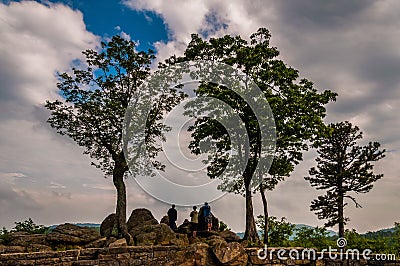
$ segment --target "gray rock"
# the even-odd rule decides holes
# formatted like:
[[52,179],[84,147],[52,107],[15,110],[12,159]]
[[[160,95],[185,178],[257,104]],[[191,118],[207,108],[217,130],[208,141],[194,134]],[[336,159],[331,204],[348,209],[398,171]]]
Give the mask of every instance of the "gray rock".
[[165,217],[164,215],[160,221],[160,224],[163,223],[168,225],[169,221],[169,219],[168,215],[165,215]]
[[157,221],[149,210],[142,208],[138,209],[134,209],[131,214],[127,222],[128,230],[129,231],[133,230],[134,228],[146,225],[157,225],[159,221]]
[[46,240],[46,235],[42,234],[31,234],[24,232],[11,232],[13,233],[9,233],[9,240],[8,245],[11,246],[23,246],[25,247],[33,244],[44,245],[49,245],[49,244]]
[[234,265],[243,266],[247,265],[248,257],[245,250],[242,245],[236,242],[227,243],[222,237],[218,236],[213,236],[207,239],[213,253],[220,263],[224,265]]
[[47,235],[46,240],[53,244],[57,244],[61,243],[64,244],[81,245],[85,245],[98,239],[101,238],[100,233],[94,229],[86,227],[82,227],[67,223],[58,226],[50,233]]
[[169,245],[171,240],[176,238],[176,234],[170,229],[168,225],[164,224],[158,224],[156,225],[145,225],[140,227],[136,227],[133,231],[130,232],[133,237],[135,241],[135,245]]
[[230,242],[238,242],[242,239],[240,237],[236,235],[237,234],[229,230],[226,230],[218,232],[218,235],[222,237],[225,241]]
[[114,229],[116,229],[116,214],[115,213],[108,215],[103,221],[100,226],[100,232],[101,236],[109,238],[109,237],[113,236],[112,232],[113,234]]

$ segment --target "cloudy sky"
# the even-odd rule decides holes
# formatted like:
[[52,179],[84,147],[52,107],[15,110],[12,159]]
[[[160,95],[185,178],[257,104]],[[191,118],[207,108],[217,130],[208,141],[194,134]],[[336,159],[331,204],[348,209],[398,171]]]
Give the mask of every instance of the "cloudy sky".
[[[12,227],[15,221],[22,221],[30,217],[37,223],[47,225],[68,222],[99,222],[115,209],[115,194],[112,181],[90,165],[90,160],[74,142],[55,133],[46,123],[48,114],[43,106],[45,100],[57,98],[56,73],[66,71],[81,58],[81,50],[90,48],[97,49],[99,42],[117,34],[138,42],[138,49],[154,48],[159,59],[183,52],[192,32],[208,38],[228,34],[238,34],[246,38],[260,27],[267,27],[272,32],[272,44],[278,48],[284,61],[300,71],[300,75],[313,81],[317,88],[336,91],[339,95],[337,102],[329,105],[326,122],[348,120],[360,126],[364,134],[364,141],[379,141],[387,151],[386,158],[376,165],[376,171],[385,175],[368,194],[357,196],[363,208],[357,210],[350,204],[345,213],[352,219],[347,226],[361,232],[388,227],[399,221],[398,202],[400,198],[399,165],[400,103],[400,15],[400,2],[396,0],[376,1],[369,0],[337,1],[306,0],[290,1],[248,1],[234,0],[226,2],[216,0],[204,1],[165,1],[161,0],[89,1],[66,0],[62,1],[0,1],[0,226]],[[268,193],[271,215],[287,218],[290,222],[314,225],[324,225],[309,209],[310,202],[321,192],[312,189],[303,178],[314,163],[314,152],[309,152],[290,178],[278,185],[276,190]],[[244,200],[240,196],[228,195],[212,203],[213,212],[236,231],[244,231]],[[148,207],[159,220],[169,206],[144,193],[133,180],[127,180],[128,194],[128,212],[137,207]],[[261,214],[261,199],[254,197],[255,215]],[[187,219],[188,210],[179,208],[179,220]]]

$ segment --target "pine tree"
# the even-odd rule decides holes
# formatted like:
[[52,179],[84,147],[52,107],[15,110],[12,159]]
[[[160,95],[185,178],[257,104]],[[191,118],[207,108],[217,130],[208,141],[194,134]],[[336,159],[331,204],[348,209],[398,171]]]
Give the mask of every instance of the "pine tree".
[[339,224],[339,237],[344,237],[344,226],[350,219],[344,216],[344,210],[347,205],[346,199],[352,201],[356,207],[361,207],[354,197],[351,193],[367,193],[372,189],[374,182],[382,178],[384,174],[373,174],[373,163],[383,158],[385,150],[380,150],[380,143],[370,141],[368,145],[362,146],[357,145],[356,141],[362,138],[362,134],[357,126],[353,126],[349,121],[336,123],[330,124],[331,134],[317,143],[318,147],[317,151],[318,155],[317,161],[317,168],[313,167],[309,170],[309,176],[304,178],[314,187],[319,190],[326,190],[326,194],[319,197],[311,202],[310,209],[316,213],[319,219],[324,219],[328,220],[325,225],[329,227]]

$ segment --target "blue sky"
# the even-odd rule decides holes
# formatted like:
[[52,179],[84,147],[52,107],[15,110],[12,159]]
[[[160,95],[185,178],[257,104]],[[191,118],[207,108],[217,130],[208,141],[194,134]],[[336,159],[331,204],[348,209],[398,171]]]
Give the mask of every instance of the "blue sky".
[[[118,1],[102,0],[97,1],[91,0],[86,1],[72,0],[63,1],[52,0],[48,1],[36,1],[46,5],[50,3],[61,3],[70,7],[83,13],[83,19],[88,31],[89,31],[103,38],[109,38],[122,32],[129,34],[132,40],[136,41],[139,40],[138,50],[154,49],[154,42],[159,41],[168,42],[168,34],[166,26],[163,20],[156,14],[150,11],[139,11],[130,9]],[[5,3],[14,2],[22,2],[20,1],[1,1]]]
[[[400,133],[400,54],[398,46],[400,42],[400,2],[396,0],[378,1],[357,1],[337,0],[334,5],[318,0],[243,1],[235,0],[227,2],[216,0],[153,0],[89,1],[0,1],[0,226],[12,227],[14,221],[22,221],[29,217],[42,224],[53,224],[67,222],[99,222],[115,209],[115,192],[111,180],[90,165],[90,160],[74,142],[57,134],[47,124],[48,113],[43,106],[45,100],[58,98],[55,73],[69,70],[76,59],[82,59],[81,51],[98,47],[99,42],[117,34],[140,42],[138,49],[154,49],[159,61],[173,54],[182,54],[193,32],[205,38],[239,34],[246,39],[260,27],[267,27],[272,33],[271,44],[280,50],[282,59],[289,65],[299,70],[300,75],[314,82],[316,88],[333,90],[339,94],[337,102],[329,104],[326,122],[349,120],[360,127],[365,137],[364,141],[378,141],[389,151],[386,158],[376,165],[376,171],[385,175],[368,195],[357,195],[363,209],[356,209],[350,203],[346,211],[351,220],[347,226],[361,232],[389,227],[400,220],[397,206],[400,199],[399,165]],[[268,194],[271,214],[278,217],[285,216],[290,222],[314,225],[324,225],[309,209],[310,202],[322,192],[312,189],[303,178],[310,167],[315,165],[315,152],[305,153],[304,160],[289,178]],[[212,203],[214,213],[237,231],[244,231],[244,200],[240,196],[228,195]],[[133,180],[127,180],[128,192],[128,212],[137,207],[148,207],[159,220],[170,207],[149,196],[138,187]],[[255,215],[262,213],[261,199],[254,197]],[[180,208],[180,222],[187,216],[189,209]]]

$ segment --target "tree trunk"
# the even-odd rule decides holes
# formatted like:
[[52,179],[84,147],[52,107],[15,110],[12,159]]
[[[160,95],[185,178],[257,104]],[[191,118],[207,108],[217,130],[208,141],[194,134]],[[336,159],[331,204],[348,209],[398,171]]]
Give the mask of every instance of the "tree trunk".
[[260,187],[260,191],[263,205],[264,219],[264,229],[263,227],[264,235],[263,244],[268,244],[268,216],[269,218],[268,209],[268,204],[267,199],[265,195],[265,190],[263,185],[261,182]]
[[344,199],[342,194],[340,194],[338,200],[338,212],[339,224],[339,238],[343,238],[344,236]]
[[249,185],[246,185],[245,197],[246,201],[246,228],[244,236],[244,239],[254,243],[259,243],[259,239],[258,234],[256,228],[253,211],[252,197],[252,193],[250,187],[249,189]]
[[126,217],[126,189],[123,178],[124,178],[124,172],[121,166],[120,167],[116,161],[113,172],[113,183],[116,188],[117,192],[117,198],[116,211],[117,225],[118,233],[119,237],[124,237],[126,240],[128,245],[132,245],[134,244],[132,236],[129,234],[127,226]]

